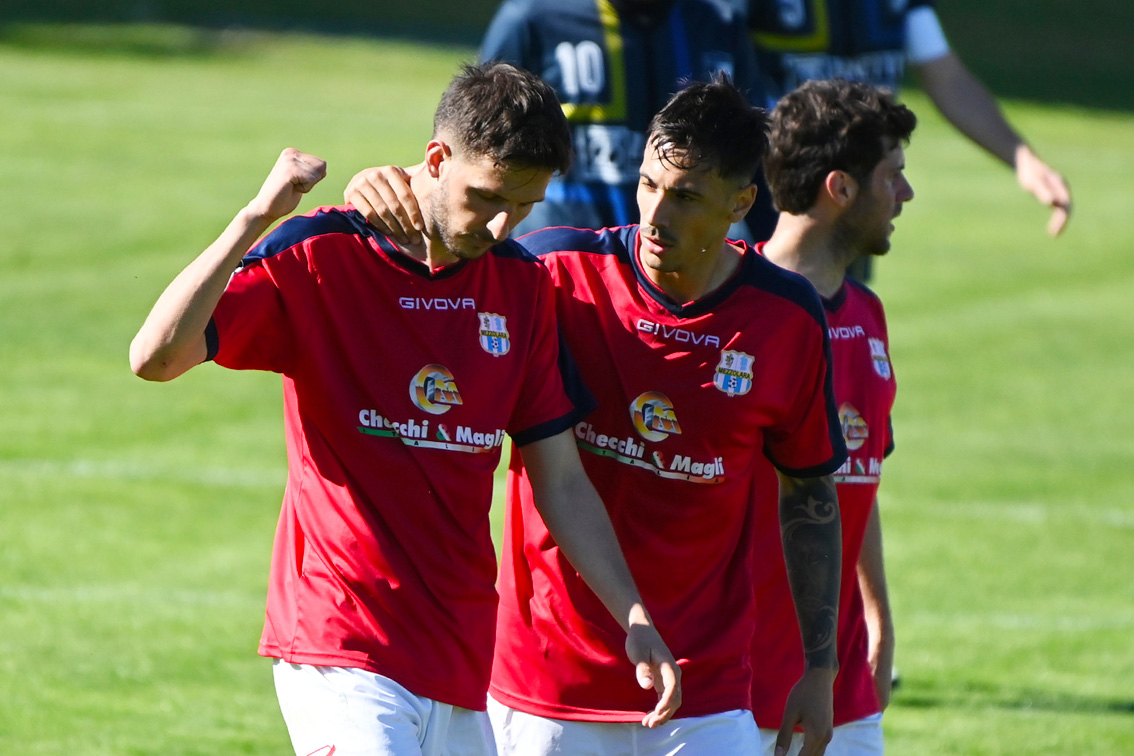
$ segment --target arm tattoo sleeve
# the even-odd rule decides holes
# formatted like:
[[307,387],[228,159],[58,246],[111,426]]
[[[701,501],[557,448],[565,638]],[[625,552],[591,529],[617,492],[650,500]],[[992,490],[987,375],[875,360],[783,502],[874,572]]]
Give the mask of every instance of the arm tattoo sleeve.
[[807,668],[838,668],[836,639],[841,566],[841,526],[835,485],[831,476],[812,478],[791,478],[780,474],[780,517],[783,546],[789,580],[802,636]]

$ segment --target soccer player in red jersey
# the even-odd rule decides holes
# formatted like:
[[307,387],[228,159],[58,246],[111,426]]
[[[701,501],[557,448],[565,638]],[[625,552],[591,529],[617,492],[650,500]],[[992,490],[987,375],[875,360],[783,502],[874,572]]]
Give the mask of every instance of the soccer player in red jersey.
[[[846,458],[832,393],[826,320],[816,292],[804,279],[772,264],[752,249],[725,239],[731,224],[746,214],[756,193],[752,180],[764,150],[765,117],[724,78],[691,85],[674,96],[650,124],[636,191],[641,224],[596,231],[553,227],[520,238],[552,272],[562,332],[598,405],[574,430],[586,469],[599,490],[651,613],[682,667],[683,705],[676,719],[650,732],[635,725],[649,701],[619,678],[616,627],[600,614],[597,598],[582,584],[533,506],[527,457],[513,456],[510,472],[497,640],[489,707],[501,754],[728,754],[757,752],[760,737],[750,711],[752,626],[761,621],[753,587],[754,544],[753,525],[761,511],[783,522],[783,542],[771,557],[789,563],[800,616],[789,625],[804,637],[808,661],[784,714],[784,745],[798,723],[808,735],[806,754],[819,754],[830,735],[839,570],[839,521],[832,474]],[[400,234],[421,224],[398,169],[371,169],[353,179],[346,197],[377,222],[397,225]],[[764,477],[773,464],[780,479]]]
[[680,702],[679,671],[643,605],[603,507],[582,468],[571,430],[585,406],[572,400],[562,361],[550,276],[544,266],[506,237],[542,196],[552,175],[570,162],[570,133],[553,90],[532,75],[504,63],[464,69],[442,96],[423,166],[413,183],[428,221],[420,244],[401,249],[379,234],[351,207],[323,208],[285,222],[249,251],[272,222],[290,213],[326,172],[322,159],[285,149],[259,192],[220,236],[165,289],[130,347],[131,367],[141,378],[169,381],[207,359],[229,368],[269,370],[283,374],[288,481],[274,547],[261,655],[274,658],[277,694],[297,755],[332,752],[338,756],[495,754],[485,709],[496,619],[496,565],[489,524],[492,482],[505,432],[524,453],[540,512],[589,586],[613,615],[631,665],[621,669],[661,695],[644,718],[651,727],[669,718]]
[[[914,114],[885,91],[866,84],[836,80],[809,82],[782,98],[773,111],[766,176],[781,214],[774,235],[758,248],[768,259],[809,279],[823,299],[831,340],[836,400],[849,457],[835,474],[842,521],[843,557],[838,636],[839,673],[834,684],[834,735],[826,753],[836,756],[882,756],[881,713],[889,700],[894,641],[883,566],[881,528],[876,498],[883,460],[894,448],[890,414],[896,391],[883,306],[874,293],[845,274],[856,258],[887,254],[894,220],[914,193],[904,174],[904,150],[917,121]],[[787,626],[794,614],[787,576],[779,560],[763,559],[753,562],[761,619],[753,639],[753,712],[765,742],[764,753],[771,756],[785,700],[805,661],[799,639]],[[760,552],[775,550],[774,520],[765,514],[755,528]]]

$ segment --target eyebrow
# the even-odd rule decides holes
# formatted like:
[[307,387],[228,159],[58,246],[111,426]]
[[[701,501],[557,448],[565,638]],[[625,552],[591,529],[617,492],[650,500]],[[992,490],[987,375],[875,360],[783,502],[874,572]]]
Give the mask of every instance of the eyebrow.
[[[704,193],[698,189],[678,186],[664,190],[671,193],[677,193],[691,195],[699,197],[704,196]],[[641,170],[639,174],[640,179],[647,181],[654,186],[658,186],[658,182]]]

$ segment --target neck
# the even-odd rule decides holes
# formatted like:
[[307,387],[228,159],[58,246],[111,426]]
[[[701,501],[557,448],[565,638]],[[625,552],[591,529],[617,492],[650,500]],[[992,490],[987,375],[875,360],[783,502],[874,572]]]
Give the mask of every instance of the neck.
[[781,212],[775,231],[763,248],[764,256],[780,267],[797,273],[808,279],[822,297],[831,298],[838,292],[845,279],[847,267],[857,258],[857,254],[840,240],[832,224],[819,222],[812,215],[795,215]]
[[459,259],[448,250],[437,229],[432,227],[431,204],[434,200],[434,190],[438,182],[423,171],[419,171],[410,176],[410,187],[418,201],[422,216],[426,222],[426,229],[419,242],[401,247],[402,251],[410,257],[428,266],[431,271],[455,263]]
[[653,283],[675,303],[682,304],[695,301],[714,291],[726,282],[738,267],[742,258],[742,251],[725,240],[712,251],[705,249],[702,264],[678,271],[667,272],[659,271],[639,263],[649,280]]

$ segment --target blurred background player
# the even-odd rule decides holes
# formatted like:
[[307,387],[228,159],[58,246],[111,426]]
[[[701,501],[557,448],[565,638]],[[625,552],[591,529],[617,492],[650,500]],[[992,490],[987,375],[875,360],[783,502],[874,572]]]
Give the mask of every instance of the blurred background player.
[[[695,84],[677,93],[653,120],[639,169],[637,204],[642,224],[597,231],[553,227],[520,238],[552,271],[563,338],[577,355],[580,376],[599,404],[575,430],[585,467],[600,492],[651,613],[682,667],[683,704],[677,718],[649,732],[636,725],[647,698],[620,679],[619,640],[594,595],[579,581],[532,505],[533,472],[523,454],[512,457],[500,583],[501,596],[490,706],[498,747],[507,756],[554,754],[755,754],[760,740],[750,710],[750,648],[753,625],[764,621],[755,600],[751,560],[769,558],[790,566],[791,592],[800,610],[781,631],[804,637],[807,663],[781,712],[785,747],[795,725],[803,726],[805,755],[821,754],[831,730],[840,537],[832,474],[846,457],[830,386],[829,346],[821,302],[805,279],[776,267],[747,246],[725,240],[731,223],[746,214],[756,193],[752,178],[764,151],[766,119],[725,78]],[[378,224],[421,228],[421,220],[398,169],[370,169],[353,178],[345,196]],[[764,554],[753,553],[756,510],[764,511],[781,544]]]
[[378,234],[351,208],[320,208],[282,224],[249,252],[252,244],[326,174],[323,160],[290,149],[283,152],[258,194],[161,295],[130,347],[132,370],[148,380],[169,380],[210,359],[228,368],[269,370],[283,374],[289,474],[273,554],[261,655],[273,658],[277,693],[296,754],[486,756],[496,753],[484,708],[490,672],[496,611],[496,563],[489,522],[493,477],[506,431],[531,467],[540,512],[627,635],[624,651],[637,666],[639,684],[658,688],[661,698],[645,718],[651,726],[669,717],[680,701],[677,668],[645,612],[603,508],[583,471],[571,431],[579,411],[564,389],[551,280],[544,267],[506,236],[542,196],[552,175],[570,162],[570,134],[553,90],[529,73],[505,64],[466,68],[443,94],[415,187],[427,218],[421,243],[400,250]]
[[[553,179],[545,199],[517,229],[517,235],[555,225],[594,229],[638,222],[635,192],[648,122],[675,92],[690,81],[707,81],[717,70],[727,74],[757,102],[752,50],[742,14],[723,0],[506,0],[498,9],[484,37],[480,53],[482,60],[502,59],[536,73],[555,88],[571,126],[576,158],[570,171]],[[740,225],[733,234],[745,237],[747,229]]]
[[[1066,180],[1043,161],[1005,119],[994,98],[950,48],[934,7],[936,0],[747,0],[749,23],[763,85],[771,108],[779,97],[808,80],[839,77],[885,87],[897,92],[903,81],[906,63],[913,69],[924,91],[944,116],[960,132],[1014,170],[1020,186],[1053,211],[1046,229],[1053,235],[1061,234],[1068,221],[1073,200]],[[769,202],[763,202],[749,221],[754,231],[774,226],[775,213]],[[862,281],[869,277],[869,257],[851,271]]]
[[[894,639],[883,561],[881,524],[876,498],[883,462],[894,447],[891,418],[896,388],[884,312],[880,300],[862,284],[845,277],[854,260],[887,254],[894,221],[914,193],[904,174],[904,149],[917,122],[914,114],[884,90],[840,79],[808,82],[781,98],[773,112],[765,174],[781,214],[773,237],[758,248],[772,262],[805,276],[821,295],[829,324],[835,392],[848,458],[835,475],[842,521],[842,584],[838,634],[839,672],[834,685],[834,735],[826,753],[832,756],[882,756],[883,748],[881,713],[889,701]],[[772,756],[783,704],[805,661],[797,634],[788,630],[794,611],[784,567],[772,558],[754,561],[758,607],[766,621],[758,624],[753,639],[753,711],[764,741],[764,756]],[[755,529],[760,553],[776,548],[775,521],[764,512]],[[793,754],[802,746],[798,735]]]

